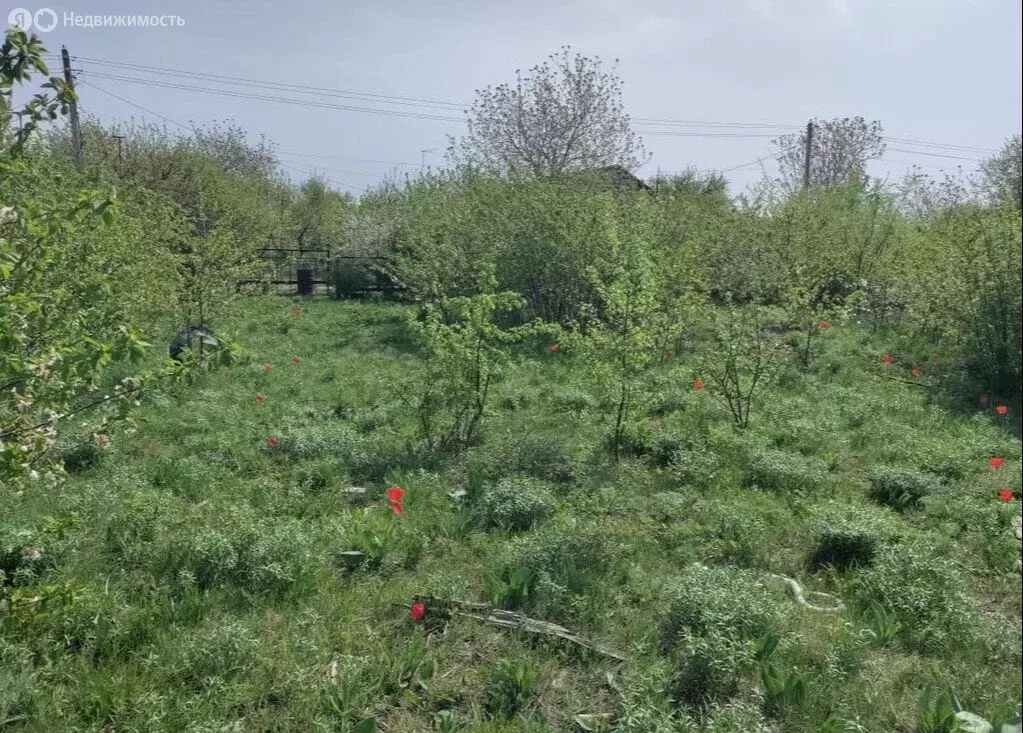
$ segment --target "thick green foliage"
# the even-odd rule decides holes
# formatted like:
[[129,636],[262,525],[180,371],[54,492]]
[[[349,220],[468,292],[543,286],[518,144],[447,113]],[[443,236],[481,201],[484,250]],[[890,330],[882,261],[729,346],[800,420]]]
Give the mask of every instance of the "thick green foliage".
[[492,385],[499,380],[511,359],[503,347],[521,340],[534,331],[531,327],[500,328],[495,322],[495,315],[521,308],[521,298],[513,292],[494,293],[495,279],[491,269],[484,266],[478,270],[476,296],[441,299],[438,305],[427,305],[422,312],[422,320],[409,318],[409,327],[418,338],[424,361],[424,374],[408,385],[405,398],[415,411],[419,419],[422,436],[434,450],[451,447],[467,447],[475,441],[488,406]]
[[523,531],[532,528],[550,518],[554,511],[554,502],[549,490],[538,481],[531,479],[517,479],[509,478],[501,481],[494,487],[485,491],[475,508],[480,522],[483,526],[512,531]]
[[940,485],[939,479],[933,475],[913,470],[888,466],[876,466],[870,474],[871,496],[877,501],[900,511],[918,505],[922,499],[935,491]]

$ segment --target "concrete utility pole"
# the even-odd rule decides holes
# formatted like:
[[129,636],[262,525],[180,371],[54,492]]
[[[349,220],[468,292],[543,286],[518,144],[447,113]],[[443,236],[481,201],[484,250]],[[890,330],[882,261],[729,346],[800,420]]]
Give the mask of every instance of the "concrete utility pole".
[[[82,167],[83,163],[82,158],[82,140],[77,100],[73,99],[70,104],[70,115],[72,152],[75,163],[78,167]],[[62,46],[61,53],[64,77],[67,84],[73,93],[74,91],[74,81],[70,64],[70,58],[66,46]]]
[[804,167],[804,177],[803,182],[804,188],[809,188],[810,184],[812,144],[813,136],[813,120],[807,122]]

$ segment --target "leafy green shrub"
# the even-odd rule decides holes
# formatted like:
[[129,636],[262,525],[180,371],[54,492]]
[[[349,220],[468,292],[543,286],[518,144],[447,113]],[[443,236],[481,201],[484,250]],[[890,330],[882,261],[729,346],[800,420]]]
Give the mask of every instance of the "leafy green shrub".
[[872,469],[870,477],[871,488],[870,492],[873,499],[898,511],[914,507],[919,504],[920,500],[940,487],[940,483],[936,477],[922,472],[890,466],[877,466]]
[[753,405],[777,375],[780,362],[780,347],[774,339],[764,333],[760,326],[763,316],[759,308],[753,306],[742,309],[731,308],[719,314],[715,321],[713,348],[699,359],[699,373],[706,374],[711,388],[710,394],[729,410],[734,424],[740,428],[748,428]]
[[550,518],[554,514],[555,505],[550,491],[542,484],[534,479],[522,478],[511,478],[500,481],[494,488],[484,492],[475,509],[478,520],[483,527],[501,529],[515,532],[530,529]]
[[664,652],[678,648],[682,638],[692,635],[704,636],[712,633],[733,638],[750,640],[762,637],[775,629],[782,618],[779,594],[764,585],[762,573],[730,567],[708,567],[695,565],[687,568],[684,576],[666,592],[666,609],[658,625],[659,646]]
[[592,601],[596,588],[615,579],[622,548],[608,539],[607,532],[596,526],[551,525],[536,533],[519,538],[508,547],[489,574],[491,600],[504,608],[530,608],[546,618],[564,619],[572,616],[574,604],[585,596]]
[[354,428],[346,424],[330,422],[306,426],[290,426],[280,432],[278,447],[272,449],[273,455],[281,456],[294,461],[329,458],[344,463],[364,460],[366,439]]
[[673,519],[680,519],[684,517],[685,513],[691,502],[683,493],[672,491],[665,491],[652,495],[648,504],[648,513],[662,521],[669,521]]
[[525,658],[499,660],[491,667],[487,681],[486,700],[486,710],[491,717],[509,719],[515,717],[537,693],[536,673],[530,661]]
[[553,392],[547,399],[553,412],[566,412],[576,414],[594,413],[599,409],[599,402],[595,396],[582,389],[574,387],[568,387]]
[[62,456],[64,468],[67,473],[72,475],[84,473],[96,467],[100,464],[103,454],[94,441],[83,441]]
[[912,243],[911,255],[898,270],[908,295],[910,314],[920,332],[941,335],[957,354],[960,366],[987,390],[997,394],[1018,395],[1023,368],[1021,350],[1023,335],[1021,259],[1021,219],[1019,209],[1010,203],[995,207],[961,207],[941,213],[931,227],[922,229]]
[[161,661],[164,673],[175,683],[196,691],[205,691],[240,677],[248,677],[257,668],[263,665],[266,640],[256,637],[250,629],[236,621],[226,619],[212,625],[198,628],[181,638],[173,637],[174,643],[168,645],[166,655]]
[[750,486],[761,490],[778,492],[801,491],[811,491],[820,487],[825,481],[827,470],[823,461],[793,453],[771,449],[754,450],[750,458],[750,464],[747,474],[747,482]]
[[770,554],[766,522],[760,516],[736,506],[734,513],[730,512],[719,517],[710,528],[709,556],[723,562],[752,568],[761,566],[770,559]]
[[742,688],[744,678],[748,677],[755,668],[755,659],[749,641],[729,634],[720,634],[712,631],[700,635],[685,633],[677,639],[678,649],[675,655],[676,673],[672,691],[674,699],[686,705],[703,707],[712,702],[726,700],[736,696]]
[[624,425],[617,438],[610,436],[607,445],[610,450],[617,450],[622,457],[638,457],[649,456],[653,451],[653,437],[650,427],[642,422],[633,422]]
[[[719,457],[706,447],[699,445],[689,445],[674,450],[668,466],[671,473],[680,483],[697,488],[707,488],[712,486],[721,466]],[[669,444],[662,444],[659,450],[666,452]]]
[[904,543],[882,548],[876,555],[871,567],[857,571],[851,588],[860,607],[865,609],[874,601],[892,614],[902,627],[902,638],[911,649],[930,654],[948,654],[974,636],[976,624],[976,604],[964,589],[964,580],[956,565],[931,546]]
[[666,467],[672,464],[678,454],[688,449],[696,442],[687,433],[679,428],[655,431],[649,439],[649,454],[654,465],[661,467]]
[[495,293],[497,281],[491,265],[479,261],[476,268],[476,293],[470,297],[442,298],[437,305],[429,304],[423,309],[423,320],[409,317],[408,324],[417,338],[422,352],[424,367],[422,374],[405,385],[402,397],[417,415],[421,435],[431,450],[465,449],[477,441],[488,406],[492,386],[501,379],[511,361],[504,347],[521,340],[537,330],[533,325],[503,329],[496,324],[495,317],[501,313],[520,310],[524,300],[514,292]]
[[[0,414],[0,481],[6,487],[43,480],[52,485],[65,476],[61,460],[50,453],[66,420],[73,416],[95,420],[94,429],[128,415],[137,388],[149,378],[128,378],[102,396],[89,393],[104,385],[114,363],[129,364],[145,354],[147,347],[140,332],[129,323],[127,310],[110,291],[114,284],[105,272],[118,266],[104,246],[93,261],[94,271],[79,269],[84,253],[78,242],[90,230],[114,226],[119,203],[102,192],[85,188],[86,181],[77,177],[70,183],[55,174],[37,154],[34,142],[44,123],[66,114],[75,92],[62,77],[49,76],[40,39],[14,27],[6,29],[0,49],[0,264]],[[45,76],[38,93],[21,110],[13,107],[14,87],[29,83],[37,71]],[[116,250],[125,237],[111,236],[110,250]],[[148,263],[148,252],[139,247],[133,255]],[[23,119],[13,130],[9,123],[15,111]],[[79,466],[84,468],[92,458],[83,452]]]
[[858,505],[829,502],[815,510],[817,518],[811,526],[815,544],[809,563],[810,570],[833,566],[841,571],[855,566],[868,567],[881,546],[897,534],[898,526],[891,515],[880,509]]
[[303,491],[310,494],[320,494],[333,487],[344,483],[345,474],[343,468],[339,466],[337,461],[330,459],[319,459],[300,464],[295,471],[295,483]]
[[311,589],[321,564],[313,557],[313,538],[303,523],[296,520],[262,520],[240,513],[228,512],[216,526],[203,525],[175,530],[153,547],[148,564],[150,572],[173,586],[194,583],[201,589],[220,587],[235,587],[254,593],[279,597],[289,593],[301,594]]
[[576,475],[576,460],[573,446],[566,441],[566,436],[563,430],[540,429],[523,434],[517,431],[503,436],[493,436],[484,450],[489,474],[494,476],[523,475],[554,483],[570,483]]

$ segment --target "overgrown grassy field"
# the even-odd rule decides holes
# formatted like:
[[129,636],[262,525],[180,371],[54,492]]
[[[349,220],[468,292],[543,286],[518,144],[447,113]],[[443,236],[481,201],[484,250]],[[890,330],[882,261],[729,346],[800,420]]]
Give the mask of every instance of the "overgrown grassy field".
[[[1020,542],[1013,533],[1021,479],[1016,405],[1002,418],[990,406],[945,404],[926,386],[943,358],[928,346],[848,323],[833,323],[812,370],[788,369],[754,406],[750,428],[739,432],[709,389],[694,390],[696,343],[658,365],[618,466],[606,448],[612,405],[602,403],[583,355],[539,339],[517,346],[514,366],[495,389],[479,443],[461,455],[430,455],[418,445],[416,419],[402,400],[401,381],[415,376],[419,361],[405,325],[406,309],[398,305],[254,299],[231,331],[248,352],[242,362],[144,400],[135,434],[113,436],[105,451],[89,443],[67,449],[70,480],[54,489],[29,488],[5,504],[0,521],[0,563],[19,585],[0,633],[0,729],[23,731],[366,731],[431,731],[690,731],[924,731],[941,694],[954,693],[963,708],[996,721],[1018,714],[1021,696]],[[625,661],[546,634],[498,628],[478,608],[449,613],[452,600],[490,604],[563,626]],[[805,608],[771,573],[795,578],[815,605],[845,604],[841,614]],[[388,488],[404,488],[401,514],[389,507]],[[409,617],[413,602],[424,603],[424,619]],[[899,365],[925,364],[918,378]]]

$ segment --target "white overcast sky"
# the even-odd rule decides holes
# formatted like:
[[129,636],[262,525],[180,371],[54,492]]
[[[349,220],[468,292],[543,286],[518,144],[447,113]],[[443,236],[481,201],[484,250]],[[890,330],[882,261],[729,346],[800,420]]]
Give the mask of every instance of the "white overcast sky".
[[[448,134],[460,134],[460,122],[407,118],[230,97],[97,76],[103,74],[221,89],[223,84],[97,64],[98,60],[401,97],[470,104],[475,88],[512,80],[517,68],[527,69],[566,44],[586,55],[619,60],[627,109],[634,118],[800,126],[810,117],[861,116],[882,121],[889,137],[990,150],[1021,130],[1021,0],[555,0],[327,1],[173,0],[157,3],[122,0],[82,0],[70,5],[3,1],[3,18],[15,5],[34,12],[48,6],[61,18],[56,28],[40,35],[51,52],[66,44],[80,73],[82,108],[103,120],[160,119],[98,91],[97,87],[170,119],[186,123],[233,119],[255,138],[262,134],[274,141],[293,176],[315,167],[338,187],[356,194],[394,170],[415,172],[421,160],[441,164]],[[646,148],[655,155],[640,175],[694,166],[704,170],[727,170],[770,153],[770,137],[711,137],[644,134]],[[890,151],[875,174],[899,175],[914,162],[930,172],[976,162],[934,155],[978,159],[984,152],[889,142]],[[184,26],[164,28],[78,28],[62,23],[64,15],[173,14],[185,19]],[[462,118],[461,113],[249,87],[246,92]],[[783,129],[633,124],[636,130],[767,135]],[[761,175],[755,164],[726,174],[736,193]]]

